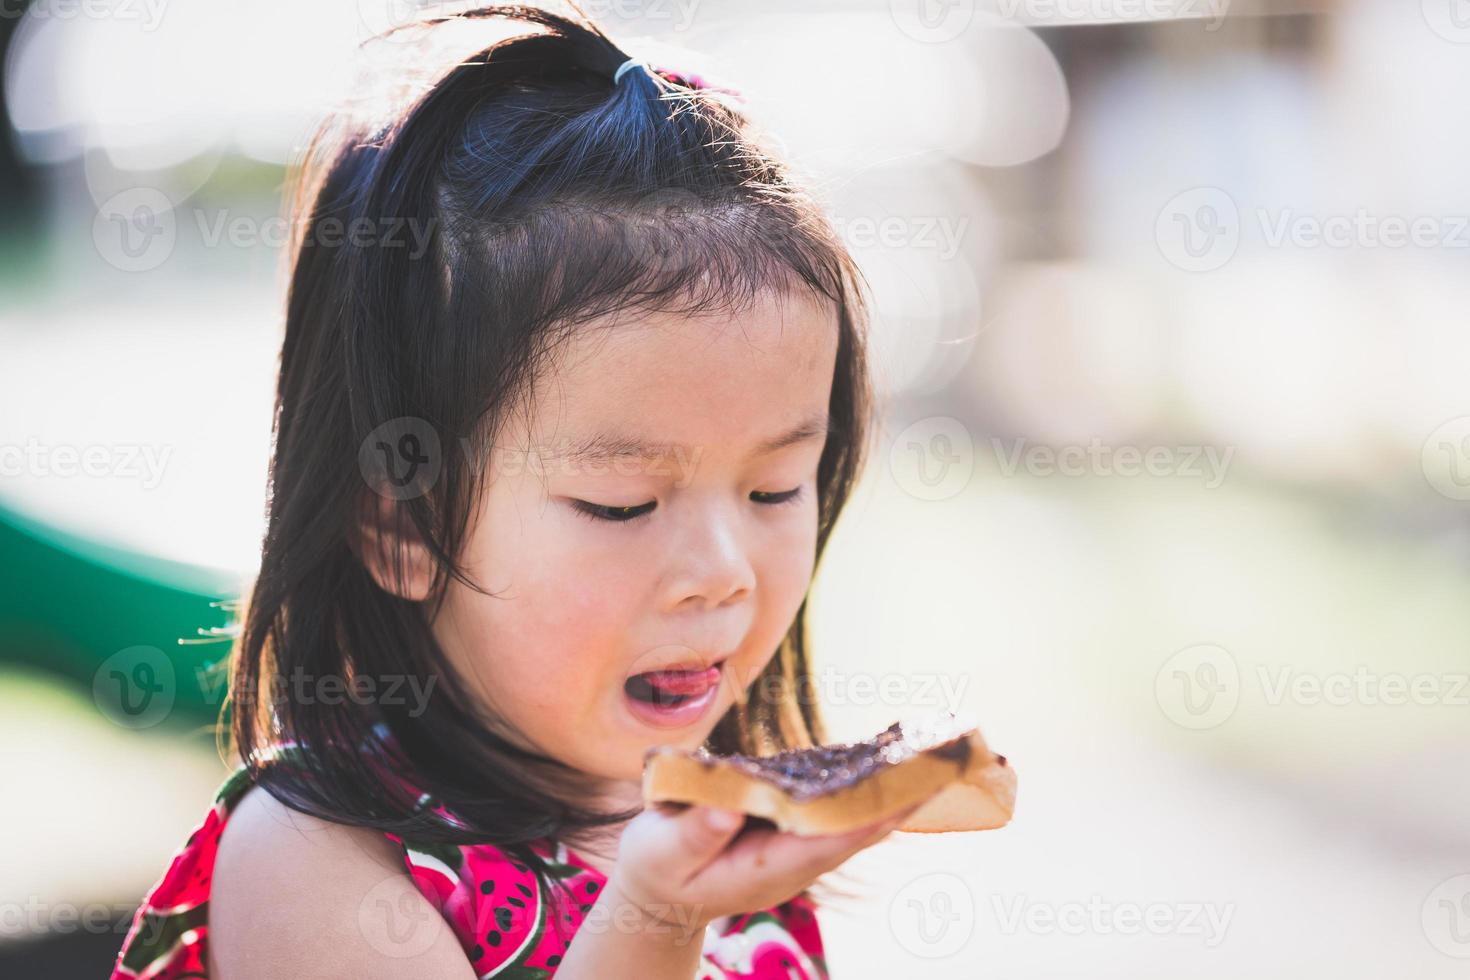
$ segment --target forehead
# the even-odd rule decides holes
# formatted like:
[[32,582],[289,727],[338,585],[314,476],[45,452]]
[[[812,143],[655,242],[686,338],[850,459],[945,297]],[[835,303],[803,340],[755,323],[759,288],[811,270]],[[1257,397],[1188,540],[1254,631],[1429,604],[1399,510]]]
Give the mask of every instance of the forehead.
[[532,389],[523,426],[536,445],[556,449],[600,442],[695,447],[757,451],[766,440],[824,419],[832,387],[838,339],[838,322],[834,305],[803,294],[768,293],[736,312],[693,316],[657,313],[585,325],[556,353]]

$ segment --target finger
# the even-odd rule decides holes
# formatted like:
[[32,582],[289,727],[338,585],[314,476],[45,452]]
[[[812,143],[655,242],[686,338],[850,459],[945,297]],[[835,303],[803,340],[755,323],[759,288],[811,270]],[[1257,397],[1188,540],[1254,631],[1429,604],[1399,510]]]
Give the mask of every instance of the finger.
[[801,869],[806,873],[815,874],[840,864],[853,854],[877,842],[897,828],[915,808],[910,808],[887,818],[841,834],[802,835],[765,828],[746,832],[718,858],[720,865],[750,865],[757,868],[770,867]]
[[718,855],[744,825],[744,813],[703,806],[690,806],[676,813],[660,812],[660,818],[664,826],[653,837],[650,856],[664,867],[680,869],[680,881],[687,881]]

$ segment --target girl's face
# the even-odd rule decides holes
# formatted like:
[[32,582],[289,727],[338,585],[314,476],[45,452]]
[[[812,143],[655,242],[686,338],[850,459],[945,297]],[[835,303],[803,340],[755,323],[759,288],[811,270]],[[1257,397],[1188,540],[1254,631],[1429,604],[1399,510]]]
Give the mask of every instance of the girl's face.
[[815,561],[817,468],[823,451],[838,339],[835,310],[803,295],[769,293],[737,315],[693,318],[665,314],[581,329],[538,380],[526,411],[507,421],[486,462],[487,487],[463,556],[468,576],[492,595],[479,594],[454,580],[434,629],[439,642],[494,715],[514,729],[507,734],[585,773],[615,781],[639,780],[645,750],[659,744],[696,748],[775,654],[806,594]]

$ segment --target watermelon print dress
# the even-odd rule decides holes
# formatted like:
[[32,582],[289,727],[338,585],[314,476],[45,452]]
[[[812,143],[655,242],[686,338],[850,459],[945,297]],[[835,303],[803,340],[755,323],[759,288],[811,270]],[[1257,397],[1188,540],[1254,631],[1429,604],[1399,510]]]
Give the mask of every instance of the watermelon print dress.
[[[532,850],[549,861],[552,877],[569,886],[575,902],[559,889],[548,897],[528,867],[493,846],[409,842],[389,833],[401,851],[407,873],[453,930],[480,979],[541,980],[552,977],[607,879],[562,843],[536,842]],[[111,980],[207,980],[208,896],[218,842],[231,810],[252,784],[243,764],[222,783],[211,809],[140,904],[116,960]],[[811,900],[799,897],[773,909],[715,920],[705,930],[698,980],[827,980],[824,950]],[[604,919],[604,927],[616,927],[615,920]]]

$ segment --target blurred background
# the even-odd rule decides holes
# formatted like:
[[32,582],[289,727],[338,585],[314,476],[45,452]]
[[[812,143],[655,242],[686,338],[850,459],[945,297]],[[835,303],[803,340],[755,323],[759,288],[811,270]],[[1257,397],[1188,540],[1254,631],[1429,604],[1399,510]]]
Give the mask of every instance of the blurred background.
[[[1462,0],[870,0],[630,0],[584,6],[617,41],[734,83],[826,202],[871,283],[883,420],[869,468],[819,571],[813,602],[819,685],[835,737],[862,738],[908,711],[950,707],[972,713],[1021,775],[1015,822],[998,833],[894,839],[854,861],[865,897],[822,912],[835,977],[1464,977],[1470,954],[1470,255],[1469,5]],[[14,0],[0,12],[4,115],[0,162],[0,975],[30,978],[106,976],[136,904],[204,814],[226,768],[212,742],[223,682],[205,669],[228,651],[229,607],[250,580],[262,532],[275,360],[280,337],[286,170],[321,114],[361,92],[366,37],[419,13],[408,1]]]

